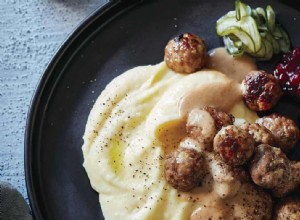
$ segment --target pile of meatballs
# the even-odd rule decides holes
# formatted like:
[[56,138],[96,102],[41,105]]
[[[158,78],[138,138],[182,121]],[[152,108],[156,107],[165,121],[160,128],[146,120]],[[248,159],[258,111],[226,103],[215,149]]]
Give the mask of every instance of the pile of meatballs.
[[[300,132],[295,122],[286,116],[275,113],[258,119],[255,123],[245,123],[238,126],[234,125],[235,120],[232,115],[209,105],[201,109],[193,109],[188,115],[186,121],[187,136],[179,144],[176,150],[165,157],[164,168],[164,175],[167,182],[179,191],[188,192],[199,186],[207,173],[205,166],[204,152],[210,152],[216,158],[226,165],[230,172],[236,173],[251,182],[271,195],[277,201],[274,209],[273,219],[300,219],[300,201],[292,197],[291,193],[300,185],[300,162],[288,160],[288,153],[297,146],[300,136]],[[168,67],[176,72],[183,73],[192,73],[204,67],[207,55],[204,40],[193,34],[185,33],[169,41],[165,49],[165,55],[164,59]],[[251,109],[258,112],[269,110],[278,102],[282,95],[282,90],[277,80],[272,75],[264,71],[251,71],[242,82],[241,91],[246,105]]]

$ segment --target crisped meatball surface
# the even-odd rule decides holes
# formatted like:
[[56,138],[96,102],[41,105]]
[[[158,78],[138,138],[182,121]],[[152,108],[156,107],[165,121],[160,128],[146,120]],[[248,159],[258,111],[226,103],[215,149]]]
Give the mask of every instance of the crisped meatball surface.
[[272,190],[272,194],[274,197],[281,198],[289,194],[297,188],[300,184],[300,162],[292,161],[290,161],[290,174],[286,179],[285,184],[278,185],[278,186],[273,188]]
[[245,123],[241,125],[240,128],[244,130],[252,136],[255,142],[255,146],[257,146],[261,144],[268,144],[272,146],[274,146],[275,143],[273,134],[268,129],[263,126],[256,123]]
[[204,67],[207,54],[206,48],[204,40],[197,36],[193,34],[188,33],[184,33],[173,39],[169,41],[165,48],[165,54],[164,59],[168,67],[176,72],[183,73],[191,73],[201,69]]
[[282,185],[286,184],[287,180],[288,180],[291,173],[290,164],[289,160],[283,152],[279,149],[266,144],[261,144],[255,148],[254,156],[250,163],[250,172],[252,179],[254,183],[264,188],[273,188]]
[[195,187],[198,186],[201,181],[201,178],[205,175],[204,170],[204,159],[202,155],[197,151],[193,149],[184,148],[180,148],[168,155],[167,155],[164,166],[164,172],[167,182],[180,191],[189,191]]
[[242,82],[242,94],[244,98],[245,103],[247,104],[249,108],[255,111],[265,111],[271,109],[278,101],[282,95],[282,91],[279,83],[273,75],[269,74],[264,71],[252,71],[247,74],[245,78]]
[[283,151],[287,153],[288,152],[295,146],[298,141],[300,137],[300,133],[299,129],[296,124],[293,120],[285,116],[279,115],[281,114],[272,114],[268,116],[266,116],[261,118],[256,121],[259,124],[264,126],[269,130],[271,131],[275,139],[276,146],[280,147]]
[[203,109],[205,110],[210,113],[210,114],[214,120],[215,124],[215,126],[218,132],[222,127],[229,125],[233,125],[233,124],[235,120],[234,116],[231,114],[227,113],[223,111],[217,110],[217,109],[213,107],[208,106]]
[[214,139],[213,148],[214,146],[214,151],[218,153],[225,162],[226,163],[235,166],[244,165],[248,160],[252,156],[254,148],[254,141],[251,135],[245,131],[232,125],[228,125],[230,126],[223,127],[217,134]]
[[236,214],[235,216],[230,218],[226,218],[227,216],[223,219],[230,220],[271,220],[272,212],[272,199],[270,195],[262,189],[258,187],[253,184],[247,183],[249,184],[243,184],[241,190],[241,192],[239,196],[234,198],[234,203],[232,206],[232,208]]
[[276,220],[299,220],[300,218],[300,201],[298,198],[294,198],[290,197],[281,201],[275,206],[274,211],[274,215],[273,219]]

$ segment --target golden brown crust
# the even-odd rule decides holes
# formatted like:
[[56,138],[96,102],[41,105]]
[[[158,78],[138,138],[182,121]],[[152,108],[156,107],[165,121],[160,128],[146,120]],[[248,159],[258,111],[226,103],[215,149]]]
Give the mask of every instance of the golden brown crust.
[[242,83],[242,92],[244,99],[245,103],[247,104],[249,108],[255,111],[265,111],[271,109],[278,101],[282,97],[282,93],[280,85],[276,78],[272,75],[267,73],[264,71],[252,71],[248,73]]
[[261,118],[256,121],[259,124],[264,126],[269,130],[271,131],[275,139],[276,146],[280,147],[285,153],[289,152],[292,148],[294,148],[300,137],[300,133],[299,129],[296,124],[293,120],[285,116],[283,116],[279,114],[272,114],[268,116],[266,116]]
[[297,198],[292,197],[288,197],[288,198],[282,200],[278,203],[276,205],[274,208],[274,213],[273,220],[299,220],[300,218],[300,200]]
[[208,106],[207,106],[203,109],[210,113],[215,122],[215,126],[218,132],[222,127],[229,125],[233,125],[235,119],[233,115],[216,109],[216,108]]
[[180,191],[189,191],[195,187],[199,185],[203,176],[205,175],[204,170],[204,159],[201,153],[193,149],[181,148],[172,153],[167,155],[164,166],[164,171],[165,177],[168,183]]
[[225,163],[235,166],[243,165],[249,160],[253,153],[254,147],[254,141],[252,137],[247,132],[232,125],[228,125],[230,126],[223,127],[217,134],[214,139],[214,151],[219,154]]
[[288,178],[287,178],[285,183],[273,188],[272,190],[272,194],[274,197],[281,198],[289,194],[297,188],[300,184],[300,164],[299,162],[291,161],[290,164],[290,173],[291,173]]
[[269,188],[274,188],[280,186],[285,185],[291,174],[290,162],[286,156],[279,148],[275,148],[269,145],[265,144],[261,144],[255,148],[254,156],[250,163],[250,172],[252,179],[254,183],[261,187],[271,189]]
[[253,138],[255,142],[256,147],[257,146],[261,144],[267,144],[273,146],[275,145],[275,142],[273,134],[268,129],[263,126],[258,124],[259,123],[244,123],[239,127],[249,133]]
[[197,36],[193,34],[188,33],[184,33],[173,39],[169,41],[165,48],[165,54],[164,59],[168,67],[176,72],[183,73],[191,73],[201,69],[204,67],[207,54],[206,48],[204,40]]

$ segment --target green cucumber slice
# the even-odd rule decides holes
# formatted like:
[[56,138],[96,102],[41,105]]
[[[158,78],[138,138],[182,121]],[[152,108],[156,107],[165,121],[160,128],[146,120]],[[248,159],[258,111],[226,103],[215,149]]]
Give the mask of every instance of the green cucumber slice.
[[279,31],[281,32],[282,36],[282,38],[278,40],[280,47],[281,51],[285,53],[289,51],[291,46],[290,43],[289,37],[287,33],[279,26]]
[[[236,57],[242,56],[244,52],[244,50],[242,46],[243,45],[241,41],[234,41],[227,36],[224,36],[223,39],[224,44],[228,52],[232,55]],[[236,46],[239,45],[241,46]]]
[[281,29],[280,26],[281,25],[276,25],[272,34],[275,39],[277,39],[277,40],[282,38],[283,36],[280,29]]
[[257,27],[260,32],[264,32],[269,30],[268,29],[266,25],[266,18],[267,20],[266,14],[264,9],[260,7],[257,8],[252,10],[252,14],[251,14],[252,16],[255,20],[257,24]]
[[280,46],[278,41],[270,34],[269,34],[267,38],[271,43],[273,48],[273,52],[276,54],[278,54],[280,51]]
[[253,52],[257,52],[260,49],[261,45],[261,37],[259,32],[255,21],[251,16],[246,16],[248,17],[244,17],[241,19],[241,23],[240,25],[242,30],[249,34],[251,37],[254,43],[254,45]]
[[252,51],[246,50],[247,54],[248,53],[252,56],[257,58],[261,58],[265,57],[266,53],[266,47],[264,43],[262,42],[260,50],[255,53],[250,52]]
[[264,9],[260,7],[256,7],[258,8],[254,9],[257,14],[258,19],[259,17],[259,22],[262,24],[266,24],[267,18],[266,13]]
[[275,29],[275,13],[273,9],[269,4],[266,8],[267,22],[267,26],[270,32],[273,33]]
[[[216,26],[217,33],[219,36],[223,36],[227,35],[232,34],[239,38],[252,52],[255,52],[259,50],[261,46],[261,38],[254,19],[250,16],[248,16],[242,17],[240,21],[236,20],[235,16],[230,15],[230,16],[227,14],[219,19],[217,22],[217,28]],[[241,31],[241,33],[237,32]]]
[[266,50],[265,56],[262,58],[259,59],[262,60],[268,60],[272,58],[273,54],[273,48],[271,42],[270,43],[268,39],[263,39],[262,41],[265,46]]
[[246,16],[250,16],[251,14],[251,10],[250,6],[247,5],[243,3],[239,0],[236,0],[235,4],[236,14],[236,18],[238,21],[242,18]]
[[271,59],[273,55],[273,48],[271,44],[267,39],[263,38],[262,39],[262,44],[261,48],[258,52],[254,53],[248,52],[248,51],[246,52],[250,54],[250,55],[254,57],[258,60],[264,61],[267,60]]
[[252,9],[248,5],[243,3],[239,0],[236,0],[235,5],[235,11],[230,11],[218,20],[216,25],[217,33],[218,35],[223,37],[224,44],[231,55],[239,56],[245,52],[261,60],[270,60],[274,53],[285,52],[289,50],[291,46],[290,44],[290,40],[286,31],[278,24],[276,24],[275,13],[272,7],[269,4],[266,9],[259,7]]
[[253,40],[249,34],[239,27],[235,26],[231,26],[233,27],[228,27],[227,29],[220,33],[218,34],[221,36],[234,35],[241,41],[242,41],[245,46],[251,51],[255,52],[256,50],[255,44]]

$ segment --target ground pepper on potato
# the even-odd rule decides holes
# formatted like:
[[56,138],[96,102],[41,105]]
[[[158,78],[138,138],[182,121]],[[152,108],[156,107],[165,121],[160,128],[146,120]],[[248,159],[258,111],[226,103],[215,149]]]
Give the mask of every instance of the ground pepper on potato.
[[[193,211],[193,215],[212,218],[222,218],[228,216],[239,219],[246,219],[250,216],[254,219],[271,219],[272,211],[272,201],[271,194],[263,189],[269,189],[273,197],[282,197],[288,195],[300,184],[300,163],[288,159],[278,146],[288,151],[291,146],[284,146],[278,139],[278,133],[283,134],[285,140],[295,143],[299,140],[299,130],[295,123],[284,117],[274,116],[267,117],[257,120],[257,123],[245,123],[241,125],[235,121],[235,117],[221,107],[215,101],[214,105],[209,105],[191,108],[180,120],[185,119],[184,129],[171,120],[176,120],[170,116],[170,122],[161,125],[167,127],[166,132],[171,131],[170,126],[180,130],[180,132],[172,131],[172,135],[165,137],[166,141],[178,144],[170,147],[160,148],[161,152],[167,149],[169,153],[159,155],[159,161],[155,152],[162,140],[152,140],[152,146],[148,153],[153,152],[143,159],[151,163],[146,163],[139,157],[138,168],[133,175],[135,180],[143,180],[143,188],[149,190],[154,186],[160,188],[163,184],[163,191],[169,193],[166,198],[161,197],[156,200],[158,204],[169,196],[174,199],[174,191],[178,191],[177,197],[182,197],[186,205],[189,201],[196,205],[201,199],[197,193],[201,192],[211,198],[204,201],[201,207]],[[282,94],[278,82],[269,74],[263,71],[251,71],[243,82],[240,90],[240,82],[217,71],[212,72],[198,71],[204,67],[207,57],[205,42],[199,37],[193,34],[185,33],[169,41],[165,49],[165,63],[161,64],[158,75],[165,71],[172,76],[168,80],[175,78],[179,80],[189,75],[177,73],[184,73],[207,74],[207,79],[220,80],[220,81],[229,79],[235,82],[237,93],[240,98],[240,107],[243,114],[250,109],[257,111],[265,111],[275,106]],[[137,155],[141,157],[146,154],[147,144],[151,146],[147,141],[149,134],[148,125],[153,126],[147,122],[139,124],[138,130],[142,132],[141,137],[135,137],[134,144],[130,143],[118,144],[124,140],[108,140],[119,146],[110,155],[115,163],[117,157],[123,154],[132,161],[126,172],[130,173],[135,159],[129,152],[141,151]],[[135,120],[121,118],[122,126],[131,126],[134,131],[139,118],[143,118],[141,111],[145,104],[144,100],[139,100],[135,103],[137,94],[133,95],[128,91],[125,99],[138,111]],[[148,78],[141,78],[141,84],[137,83],[132,86],[146,97],[145,100],[151,100],[152,106],[144,108],[146,114],[151,114],[157,106],[155,101],[158,90],[153,93],[155,98],[151,97],[143,91],[148,89],[149,83],[143,84]],[[160,164],[162,164],[162,174],[165,179],[150,183],[151,178],[144,169],[157,162],[155,169],[159,172]],[[159,119],[159,115],[173,101],[168,98],[163,100],[168,104],[156,112],[160,113],[151,118],[155,121]],[[181,85],[172,90],[172,87],[165,82],[161,86],[162,90],[169,86],[173,92],[182,87]],[[131,148],[135,147],[135,151],[121,152],[119,148]],[[167,140],[169,138],[178,139],[177,134],[181,137],[183,131],[183,137],[180,142]],[[114,164],[115,174],[119,172],[120,167]],[[178,107],[178,103],[169,108],[171,112]],[[138,190],[133,187],[135,198],[138,194]],[[158,82],[163,79],[161,75],[156,78]],[[159,174],[155,173],[152,178],[158,178]],[[212,210],[218,210],[219,206],[220,211],[213,214]],[[194,85],[194,81],[183,81]],[[137,143],[144,143],[141,149]],[[264,122],[271,120],[270,126]],[[120,117],[129,112],[123,111]],[[122,162],[121,170],[126,168]],[[142,205],[138,205],[138,210],[142,209]],[[211,203],[214,203],[213,207],[209,207]],[[131,78],[125,79],[131,82]],[[114,122],[115,118],[109,118]],[[122,86],[124,81],[120,80]],[[177,100],[178,96],[172,98]],[[118,102],[117,107],[121,106]]]

